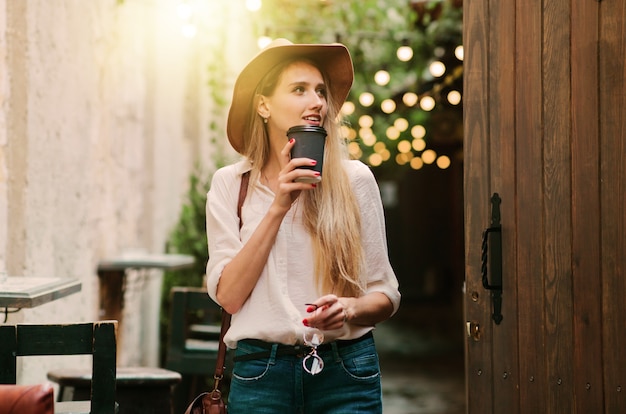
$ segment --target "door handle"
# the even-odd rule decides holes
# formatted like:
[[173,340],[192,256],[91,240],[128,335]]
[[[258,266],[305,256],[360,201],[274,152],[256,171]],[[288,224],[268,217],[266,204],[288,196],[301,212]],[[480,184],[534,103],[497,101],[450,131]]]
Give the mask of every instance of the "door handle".
[[[501,198],[499,197],[498,193],[494,193],[491,198],[491,221],[490,226],[483,232],[481,254],[482,261],[481,270],[483,287],[491,292],[492,307],[493,309],[492,318],[496,324],[500,324],[503,318],[501,313],[502,305],[502,251],[501,234],[500,211]],[[489,279],[490,275],[491,281]]]

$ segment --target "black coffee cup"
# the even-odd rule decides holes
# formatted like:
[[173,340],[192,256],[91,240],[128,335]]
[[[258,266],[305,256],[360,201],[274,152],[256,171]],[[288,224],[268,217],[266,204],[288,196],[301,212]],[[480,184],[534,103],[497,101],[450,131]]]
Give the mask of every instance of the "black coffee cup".
[[291,152],[291,158],[309,158],[317,161],[316,165],[312,166],[302,166],[297,168],[310,169],[319,172],[320,176],[316,177],[307,177],[296,179],[295,181],[311,183],[316,183],[321,181],[321,176],[323,166],[325,142],[327,134],[326,130],[322,127],[307,125],[293,126],[286,132],[289,139],[294,138],[295,142]]

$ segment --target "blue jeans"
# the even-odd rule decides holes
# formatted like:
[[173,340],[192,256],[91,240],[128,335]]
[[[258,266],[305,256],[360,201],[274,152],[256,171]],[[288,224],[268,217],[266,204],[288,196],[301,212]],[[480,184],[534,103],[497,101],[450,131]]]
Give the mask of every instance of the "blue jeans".
[[[328,350],[318,351],[324,362],[324,369],[318,375],[312,375],[303,370],[302,357],[291,355],[277,355],[277,344],[271,346],[270,356],[266,358],[235,362],[232,377],[228,402],[228,414],[364,414],[382,413],[382,394],[379,362],[373,338],[369,337],[354,343],[340,347],[334,342]],[[266,348],[243,341],[239,341],[235,356],[267,351]]]

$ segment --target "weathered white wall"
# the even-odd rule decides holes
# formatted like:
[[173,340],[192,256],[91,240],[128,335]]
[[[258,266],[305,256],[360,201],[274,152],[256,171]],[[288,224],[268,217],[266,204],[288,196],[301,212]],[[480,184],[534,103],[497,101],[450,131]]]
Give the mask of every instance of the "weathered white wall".
[[[211,171],[215,157],[235,158],[222,131],[226,108],[214,106],[211,95],[218,92],[229,98],[234,75],[256,50],[246,23],[249,16],[240,0],[189,2],[201,6],[195,18],[199,33],[192,40],[180,35],[181,21],[176,12],[179,0],[0,0],[0,270],[12,275],[80,278],[83,291],[40,307],[10,315],[8,322],[48,323],[98,320],[98,284],[96,269],[99,260],[135,247],[162,253],[169,232],[176,221],[194,162]],[[155,365],[157,361],[160,272],[152,271],[146,279],[135,278],[127,294],[120,365]],[[19,381],[25,383],[42,382],[49,368],[68,364],[68,357],[23,359]],[[208,65],[224,55],[214,51],[225,47],[228,51],[223,62],[225,91],[209,90]],[[218,136],[208,127],[212,120],[218,122]]]

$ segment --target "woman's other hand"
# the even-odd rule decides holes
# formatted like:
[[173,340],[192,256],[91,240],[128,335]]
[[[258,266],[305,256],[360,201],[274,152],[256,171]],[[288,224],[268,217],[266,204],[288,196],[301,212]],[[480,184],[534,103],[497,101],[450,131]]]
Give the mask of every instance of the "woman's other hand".
[[323,330],[341,329],[346,323],[365,326],[372,326],[389,318],[393,312],[393,305],[387,296],[380,292],[373,292],[357,298],[353,297],[338,297],[332,294],[322,296],[313,303],[307,305],[307,311],[309,315],[303,321],[303,325]]

